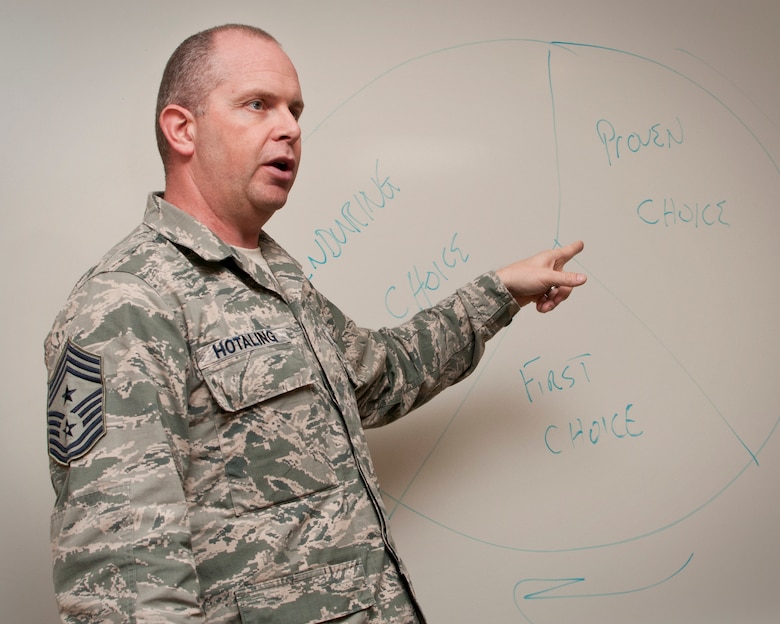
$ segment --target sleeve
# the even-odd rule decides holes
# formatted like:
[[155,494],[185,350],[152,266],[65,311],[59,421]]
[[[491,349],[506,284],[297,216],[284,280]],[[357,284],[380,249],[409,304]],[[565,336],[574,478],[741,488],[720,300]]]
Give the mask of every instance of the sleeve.
[[336,338],[344,352],[348,371],[354,383],[363,426],[374,427],[389,423],[428,401],[444,389],[468,376],[474,369],[484,353],[485,343],[510,322],[520,307],[495,274],[491,271],[469,283],[436,305],[418,313],[407,322],[395,328],[375,331],[359,328],[336,310],[334,316],[338,334]]
[[203,622],[183,481],[188,455],[187,391],[188,345],[171,309],[141,280],[125,273],[107,273],[92,277],[77,289],[46,341],[46,359],[49,372],[48,441],[52,482],[57,495],[50,525],[55,593],[63,623],[127,622],[194,623]]

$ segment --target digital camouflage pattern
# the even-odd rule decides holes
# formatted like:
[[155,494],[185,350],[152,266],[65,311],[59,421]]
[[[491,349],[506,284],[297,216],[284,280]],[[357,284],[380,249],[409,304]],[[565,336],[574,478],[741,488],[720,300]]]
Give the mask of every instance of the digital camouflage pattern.
[[[105,256],[77,285],[46,341],[45,352],[49,375],[49,439],[51,474],[56,497],[51,526],[55,589],[63,622],[260,623],[366,622],[407,624],[423,620],[404,567],[394,547],[362,428],[389,423],[473,371],[488,339],[509,322],[519,307],[492,272],[394,330],[370,331],[359,328],[311,286],[298,264],[264,233],[259,242],[271,272],[222,242],[190,216],[151,194],[143,224]],[[98,420],[103,431],[84,434]],[[82,406],[91,393],[90,411]]]

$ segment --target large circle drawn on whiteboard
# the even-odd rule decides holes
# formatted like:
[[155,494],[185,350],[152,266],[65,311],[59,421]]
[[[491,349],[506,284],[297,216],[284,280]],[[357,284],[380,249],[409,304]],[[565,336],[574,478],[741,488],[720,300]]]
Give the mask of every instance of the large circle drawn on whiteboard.
[[[353,172],[366,169],[375,180],[389,180],[400,189],[393,202],[362,215],[363,230],[350,235],[329,262],[309,267],[330,294],[361,292],[376,318],[387,312],[383,305],[398,265],[442,268],[438,253],[455,239],[470,263],[440,269],[436,279],[453,282],[513,259],[518,250],[539,248],[539,241],[586,240],[581,262],[592,278],[573,304],[556,312],[557,319],[543,325],[521,313],[459,396],[445,431],[404,492],[400,503],[450,531],[507,549],[557,551],[597,547],[638,539],[681,522],[726,491],[747,470],[760,467],[759,457],[778,423],[772,411],[772,363],[779,361],[780,345],[765,338],[779,295],[763,288],[757,267],[772,265],[780,216],[770,208],[780,189],[778,166],[760,138],[733,108],[711,89],[670,66],[626,52],[596,46],[503,39],[457,46],[408,60],[368,82],[305,137],[306,162],[316,163],[298,181],[305,193],[336,205],[341,189],[361,187]],[[764,306],[744,318],[742,292],[764,292]],[[396,309],[411,310],[422,300],[418,293]]]

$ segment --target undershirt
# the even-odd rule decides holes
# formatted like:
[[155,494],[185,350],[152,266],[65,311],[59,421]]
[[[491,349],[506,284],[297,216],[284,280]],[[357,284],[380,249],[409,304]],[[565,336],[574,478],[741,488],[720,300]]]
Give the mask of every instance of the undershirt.
[[266,272],[271,273],[269,266],[267,262],[262,254],[260,247],[256,247],[251,249],[242,247],[234,246],[235,249],[245,254],[257,264]]

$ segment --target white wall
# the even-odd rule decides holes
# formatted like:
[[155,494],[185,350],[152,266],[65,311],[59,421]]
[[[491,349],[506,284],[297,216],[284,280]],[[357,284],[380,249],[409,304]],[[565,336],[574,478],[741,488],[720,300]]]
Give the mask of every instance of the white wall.
[[[778,80],[780,6],[769,0],[552,1],[360,1],[70,2],[4,0],[0,8],[2,260],[4,304],[2,382],[5,413],[1,495],[7,509],[0,520],[0,607],[5,622],[55,623],[48,553],[48,516],[52,501],[45,446],[43,338],[76,278],[141,217],[147,191],[162,187],[152,128],[155,91],[164,62],[177,43],[192,32],[223,22],[246,22],[264,27],[280,39],[298,67],[307,102],[303,169],[293,199],[268,229],[302,259],[317,252],[317,229],[332,227],[343,203],[361,190],[371,193],[377,171],[401,189],[372,222],[315,272],[315,282],[360,322],[376,325],[395,322],[391,314],[413,305],[407,274],[443,269],[433,301],[475,274],[561,241],[583,238],[588,246],[580,262],[592,280],[568,305],[547,318],[524,311],[491,348],[478,374],[402,423],[370,435],[399,544],[432,622],[560,622],[769,622],[780,609],[775,567],[780,554],[776,375],[778,356],[776,277],[780,184],[780,87]],[[631,150],[625,142],[620,160],[600,142],[596,122],[604,118],[622,134],[684,129],[684,142]],[[724,223],[651,225],[638,218],[661,214],[664,203],[725,203]],[[569,425],[619,415],[615,432],[625,434],[627,404],[634,436],[603,434],[596,443],[566,437]],[[560,381],[567,362],[570,388],[552,393],[546,386],[548,370]],[[454,239],[464,254],[444,268],[441,253]],[[539,595],[573,577],[586,580]]]

